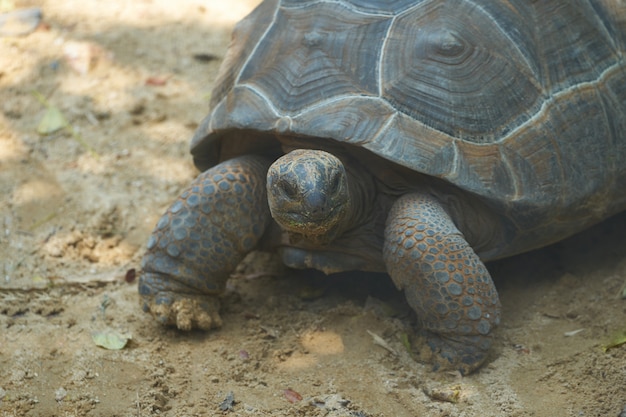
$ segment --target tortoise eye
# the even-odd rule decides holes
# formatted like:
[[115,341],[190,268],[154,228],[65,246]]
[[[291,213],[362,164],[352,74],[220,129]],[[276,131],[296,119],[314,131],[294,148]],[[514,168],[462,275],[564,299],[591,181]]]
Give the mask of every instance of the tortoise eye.
[[297,188],[291,181],[282,179],[277,185],[285,197],[292,199],[296,197],[298,193],[298,189]]

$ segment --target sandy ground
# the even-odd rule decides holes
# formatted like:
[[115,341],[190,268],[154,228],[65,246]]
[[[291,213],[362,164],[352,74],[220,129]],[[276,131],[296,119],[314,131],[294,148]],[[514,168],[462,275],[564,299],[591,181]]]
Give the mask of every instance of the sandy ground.
[[[260,255],[231,282],[224,298],[224,327],[216,332],[186,334],[157,326],[140,308],[131,269],[138,269],[145,242],[155,222],[175,195],[197,174],[188,155],[188,140],[207,109],[212,82],[229,40],[233,24],[255,5],[251,0],[140,0],[136,1],[44,0],[16,3],[20,6],[42,6],[45,24],[26,38],[0,38],[0,330],[0,416],[205,416],[209,415],[256,416],[624,416],[626,404],[626,346],[603,352],[601,346],[626,327],[626,302],[618,296],[626,280],[626,215],[620,215],[576,237],[546,249],[489,265],[500,291],[504,317],[490,362],[479,372],[468,377],[436,372],[416,359],[420,344],[412,336],[415,323],[403,300],[385,276],[350,275],[325,280],[277,269]],[[38,94],[60,111],[73,128],[43,136],[36,132],[47,110]],[[92,335],[103,330],[131,337],[125,348],[113,351],[97,346]],[[372,333],[383,339],[387,347],[376,344]]]

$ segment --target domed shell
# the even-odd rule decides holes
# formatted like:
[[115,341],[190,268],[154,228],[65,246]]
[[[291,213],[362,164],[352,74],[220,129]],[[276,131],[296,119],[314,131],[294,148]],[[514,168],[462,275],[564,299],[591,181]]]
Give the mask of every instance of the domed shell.
[[306,137],[313,142],[322,137],[366,149],[391,162],[446,181],[480,197],[532,239],[549,242],[626,208],[626,8],[617,0],[550,2],[458,0],[281,0],[267,0],[237,25],[211,99],[211,111],[192,140],[192,153],[199,168],[205,169],[229,155],[261,151],[274,143],[271,137],[282,136]]

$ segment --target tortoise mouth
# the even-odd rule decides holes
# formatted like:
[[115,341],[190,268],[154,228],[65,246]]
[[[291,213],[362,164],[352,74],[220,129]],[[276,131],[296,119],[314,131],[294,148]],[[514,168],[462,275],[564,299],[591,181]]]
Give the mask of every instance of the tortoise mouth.
[[346,210],[345,204],[339,204],[332,207],[328,210],[310,213],[300,210],[298,211],[292,210],[275,213],[273,213],[275,219],[281,227],[288,231],[295,232],[307,235],[321,235],[327,233],[334,228],[343,220]]

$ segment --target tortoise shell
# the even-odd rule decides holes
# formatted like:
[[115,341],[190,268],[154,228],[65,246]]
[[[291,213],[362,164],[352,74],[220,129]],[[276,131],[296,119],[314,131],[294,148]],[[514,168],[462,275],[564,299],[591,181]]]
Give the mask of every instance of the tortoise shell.
[[196,165],[203,170],[223,160],[244,153],[260,153],[277,146],[279,137],[305,138],[311,148],[322,147],[325,139],[367,150],[381,158],[380,163],[404,166],[412,171],[445,181],[483,200],[495,213],[505,219],[512,242],[491,257],[503,256],[551,243],[626,208],[626,5],[620,0],[549,2],[540,1],[428,0],[266,0],[237,25],[211,99],[211,111],[194,136],[191,147]]

